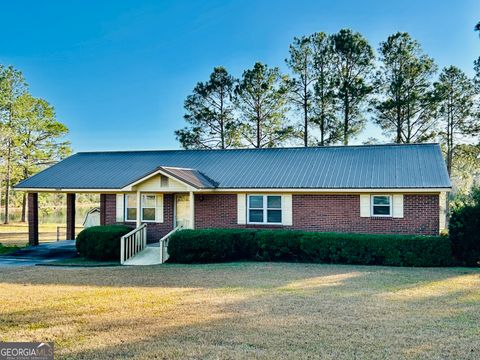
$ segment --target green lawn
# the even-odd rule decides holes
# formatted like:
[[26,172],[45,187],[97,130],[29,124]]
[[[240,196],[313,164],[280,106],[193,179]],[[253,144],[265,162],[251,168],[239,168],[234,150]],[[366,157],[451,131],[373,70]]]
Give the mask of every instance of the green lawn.
[[0,255],[7,255],[20,249],[22,247],[20,247],[16,245],[12,245],[6,246],[0,243]]
[[427,269],[272,263],[233,263],[210,265],[164,265],[148,267],[70,268],[39,267],[0,269],[0,341],[54,341],[59,358],[108,359],[118,358],[161,359],[181,358],[204,359],[275,359],[286,358],[295,359],[314,358],[339,359],[480,359],[480,273],[478,269],[452,268],[435,268]]

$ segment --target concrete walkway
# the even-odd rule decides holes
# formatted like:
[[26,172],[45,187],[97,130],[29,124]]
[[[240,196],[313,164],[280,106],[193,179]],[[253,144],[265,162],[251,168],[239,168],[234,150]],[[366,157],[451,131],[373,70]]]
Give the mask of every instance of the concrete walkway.
[[0,267],[5,266],[11,267],[14,266],[32,266],[38,264],[48,264],[49,262],[72,258],[77,255],[75,244],[75,240],[64,240],[64,241],[41,243],[37,246],[27,247],[10,254],[2,256],[0,254]]
[[133,257],[125,261],[123,265],[152,265],[161,264],[160,257],[160,249],[159,244],[149,244],[145,249],[137,254]]

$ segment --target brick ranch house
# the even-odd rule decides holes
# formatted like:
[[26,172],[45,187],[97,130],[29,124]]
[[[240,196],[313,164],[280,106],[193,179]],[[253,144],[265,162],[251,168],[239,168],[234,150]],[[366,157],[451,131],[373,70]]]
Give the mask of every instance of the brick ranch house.
[[443,158],[438,144],[382,145],[260,149],[97,152],[78,153],[17,184],[16,189],[28,192],[29,224],[29,240],[32,245],[38,244],[38,192],[67,193],[67,239],[75,238],[75,193],[100,193],[101,224],[125,223],[138,228],[143,224],[147,225],[148,242],[156,241],[176,227],[193,228],[277,228],[317,231],[367,233],[436,235],[444,225],[441,197],[452,188]]

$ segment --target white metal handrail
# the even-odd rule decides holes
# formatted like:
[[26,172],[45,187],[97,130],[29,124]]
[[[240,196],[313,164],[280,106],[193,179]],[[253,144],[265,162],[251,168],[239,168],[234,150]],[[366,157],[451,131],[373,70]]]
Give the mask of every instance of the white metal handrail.
[[135,229],[121,237],[120,263],[122,264],[127,260],[131,258],[141,251],[146,247],[147,239],[147,231],[146,224],[144,224],[139,227]]
[[178,226],[175,228],[159,240],[160,250],[160,260],[162,264],[166,262],[167,261],[169,257],[168,248],[168,243],[170,238],[172,234],[179,230],[180,230],[184,227],[182,226]]

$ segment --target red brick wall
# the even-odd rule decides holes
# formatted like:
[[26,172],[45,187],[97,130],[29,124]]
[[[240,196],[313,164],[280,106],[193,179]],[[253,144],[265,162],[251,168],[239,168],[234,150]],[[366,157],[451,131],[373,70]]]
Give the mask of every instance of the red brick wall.
[[194,205],[195,215],[195,228],[213,228],[217,227],[228,228],[235,228],[240,226],[237,223],[237,194],[221,194],[223,195],[216,194],[214,195],[206,194],[204,195],[195,195],[195,201]]
[[38,193],[28,193],[27,197],[28,201],[28,212],[29,246],[35,246],[39,244],[39,235],[38,212]]
[[378,217],[360,217],[360,206],[359,195],[294,195],[292,200],[293,216],[293,228],[311,231],[329,231],[363,233],[408,234],[439,235],[439,195],[404,195],[404,218]]
[[[360,217],[360,204],[359,195],[343,195],[339,194],[331,195],[315,194],[293,195],[292,199],[293,215],[293,226],[237,225],[237,194],[204,194],[195,196],[195,228],[212,228],[216,227],[227,228],[283,228],[312,231],[323,231],[365,233],[408,234],[438,235],[439,230],[439,195],[404,195],[404,218],[390,218]],[[174,197],[170,194],[164,194],[164,223],[147,223],[149,242],[156,241],[173,229],[174,203]],[[114,224],[116,220],[116,195],[106,194],[105,213],[106,224]],[[134,226],[134,222],[125,224]]]
[[[147,223],[147,242],[157,242],[162,237],[172,230],[173,230],[173,210],[174,206],[172,194],[164,194],[164,223]],[[105,203],[106,215],[105,213],[106,224],[116,224],[116,194],[107,194]],[[130,226],[135,227],[135,222],[126,222],[123,224]]]
[[105,194],[105,205],[104,203],[106,213],[105,216],[105,224],[107,225],[116,223],[116,195],[114,194]]
[[[325,231],[363,233],[410,234],[436,235],[439,231],[439,195],[404,195],[404,218],[390,218],[360,217],[360,204],[359,195],[333,195],[307,194],[305,195],[293,195],[292,199],[293,217],[293,226],[283,227],[284,228],[313,231]],[[213,195],[195,195],[195,228],[211,228],[215,227],[230,228],[266,228],[261,225],[237,225],[237,194],[217,194]],[[271,228],[282,228],[282,226],[267,226]]]

